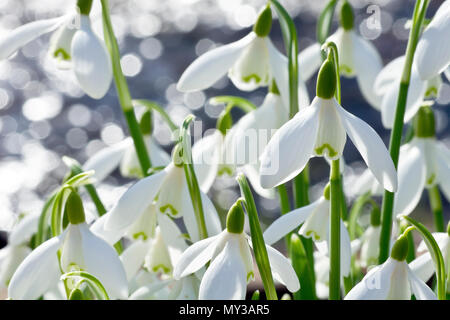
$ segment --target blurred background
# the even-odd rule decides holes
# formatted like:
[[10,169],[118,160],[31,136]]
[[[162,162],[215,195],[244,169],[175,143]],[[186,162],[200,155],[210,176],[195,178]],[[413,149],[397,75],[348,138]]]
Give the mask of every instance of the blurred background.
[[[50,35],[45,35],[27,45],[8,60],[0,61],[0,230],[9,231],[19,213],[26,212],[39,212],[45,199],[61,181],[67,170],[60,157],[66,154],[82,163],[100,149],[118,142],[128,135],[124,119],[119,106],[114,85],[102,100],[94,100],[85,95],[78,87],[70,70],[59,70],[46,58]],[[176,83],[184,70],[196,57],[217,46],[237,40],[248,33],[265,1],[261,0],[130,0],[126,1],[110,0],[112,19],[122,55],[121,63],[133,97],[153,100],[163,105],[178,125],[191,112],[203,121],[203,130],[213,127],[223,107],[210,105],[209,98],[218,95],[233,95],[242,96],[259,105],[267,92],[264,88],[249,93],[238,91],[225,76],[209,90],[186,94],[176,91]],[[355,13],[355,27],[362,36],[373,41],[381,55],[385,64],[404,53],[409,32],[404,25],[412,15],[414,0],[352,0]],[[61,15],[74,7],[77,1],[33,0],[0,0],[0,37],[15,28],[29,22]],[[316,23],[319,13],[328,1],[280,0],[294,19],[298,31],[300,51],[315,42]],[[360,94],[355,79],[342,79],[342,103],[346,109],[363,119],[375,128],[387,144],[390,134],[382,127],[380,114],[366,103]],[[217,180],[210,193],[219,211],[225,212],[238,196],[239,191],[233,178],[222,178]],[[436,105],[437,127],[439,137],[450,147],[447,106],[450,101],[450,84],[444,83]],[[131,181],[121,177],[118,170],[99,187],[100,196],[109,209]],[[328,175],[328,166],[323,159],[313,159],[311,166],[311,199],[321,192]],[[268,223],[279,215],[278,200],[257,198],[262,224]],[[156,115],[154,137],[169,153],[171,148],[170,131]],[[345,162],[352,164],[352,170],[357,173],[365,167],[353,144],[346,143]],[[413,215],[431,226],[431,214],[428,210],[426,195]],[[270,37],[278,48],[284,52],[280,28],[275,19]],[[95,1],[91,16],[95,19],[94,28],[101,36],[101,18],[99,1]],[[379,10],[379,28],[371,29],[368,20],[375,10]],[[427,16],[432,16],[442,1],[431,1]],[[307,83],[311,98],[315,94],[315,77]],[[336,13],[331,32],[339,26]],[[446,222],[448,218],[448,204],[444,198]],[[242,114],[237,110],[233,115],[236,121]],[[6,236],[2,233],[2,246]]]

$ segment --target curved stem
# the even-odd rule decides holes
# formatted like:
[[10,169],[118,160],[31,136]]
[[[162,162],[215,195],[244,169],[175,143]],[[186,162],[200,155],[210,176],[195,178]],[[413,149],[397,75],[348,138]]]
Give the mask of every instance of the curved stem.
[[331,164],[330,179],[330,238],[329,242],[330,254],[330,263],[329,286],[329,300],[336,300],[340,299],[340,226],[340,210],[341,212],[340,203],[340,190],[339,179],[340,181],[339,159],[337,160],[333,160]]
[[431,188],[428,189],[428,192],[430,204],[434,217],[434,221],[436,232],[443,232],[445,231],[443,214],[442,202],[440,193],[438,188],[437,185],[436,185]]
[[157,103],[156,102],[144,99],[135,99],[137,100],[132,100],[133,105],[142,105],[159,113],[163,119],[167,124],[171,130],[172,131],[176,131],[178,128],[173,122],[170,117],[164,109],[164,108]]
[[[405,63],[402,74],[396,108],[393,128],[391,133],[389,151],[395,166],[397,168],[399,157],[399,151],[401,143],[405,112],[408,92],[411,74],[412,64],[415,51],[422,27],[426,10],[427,10],[429,0],[417,0],[414,10],[413,17],[413,23],[409,37],[406,53]],[[385,190],[382,205],[382,223],[380,239],[380,245],[379,264],[383,263],[389,256],[389,248],[392,225],[392,221],[394,197],[394,193]]]
[[123,112],[132,138],[136,149],[136,153],[144,176],[148,176],[148,171],[151,167],[151,161],[137,120],[135,115],[131,98],[127,83],[122,71],[120,61],[120,54],[116,38],[113,30],[109,10],[108,0],[101,0],[104,34],[105,42],[109,50],[112,62],[113,74],[119,100]]

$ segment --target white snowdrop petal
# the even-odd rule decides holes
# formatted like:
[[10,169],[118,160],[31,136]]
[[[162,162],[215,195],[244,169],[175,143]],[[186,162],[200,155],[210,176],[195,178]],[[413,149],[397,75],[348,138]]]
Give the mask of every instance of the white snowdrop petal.
[[378,52],[373,44],[354,33],[353,35],[354,55],[353,53],[354,59],[356,76],[359,87],[363,96],[374,108],[378,109],[380,108],[379,104],[380,98],[376,93],[374,89],[374,82],[378,74],[382,68],[382,61]]
[[109,218],[110,213],[106,213],[96,220],[90,227],[91,232],[92,232],[97,236],[103,239],[111,245],[113,245],[121,239],[122,237],[126,232],[125,228],[121,229],[114,229],[108,230],[104,227],[106,222]]
[[207,194],[201,192],[201,196],[204,214],[205,216],[205,221],[206,227],[208,234],[209,237],[215,235],[219,234],[222,230],[222,228],[220,218],[214,205],[210,198],[209,198]]
[[156,203],[157,211],[165,213],[172,217],[177,218],[184,216],[187,209],[188,203],[184,201],[184,196],[189,193],[186,180],[185,173],[183,167],[179,167],[171,164],[169,169],[167,169],[167,174],[160,186]]
[[241,256],[238,239],[230,238],[222,251],[213,261],[205,273],[201,282],[199,292],[199,300],[243,300],[246,294],[247,278],[246,268]]
[[299,234],[309,238],[313,238],[315,242],[316,241],[320,241],[328,239],[329,228],[330,208],[330,202],[323,197],[321,197],[317,202],[317,206],[315,210],[311,213],[299,230]]
[[409,266],[413,273],[420,279],[425,282],[427,282],[435,272],[434,265],[432,258],[429,252],[427,252],[416,258],[416,259],[409,263]]
[[374,85],[374,90],[376,94],[381,96],[385,94],[389,89],[399,78],[401,74],[404,64],[405,60],[405,56],[401,56],[396,58],[391,61],[385,66],[383,68],[378,74],[375,80]]
[[298,56],[299,72],[304,80],[308,80],[319,68],[322,62],[321,51],[321,47],[319,43],[314,43],[300,52]]
[[168,286],[172,280],[162,280],[164,281],[159,281],[155,283],[151,283],[143,286],[139,288],[131,294],[128,300],[149,300],[156,299],[156,294],[160,291]]
[[36,21],[23,25],[15,29],[10,32],[0,40],[0,61],[7,58],[19,49],[24,46],[31,41],[46,33],[56,30],[60,26],[70,18],[67,16],[66,16]]
[[85,224],[80,224],[79,226],[81,233],[82,244],[84,260],[86,271],[90,273],[97,278],[103,285],[111,298],[122,299],[126,299],[128,296],[128,286],[126,272],[114,248],[111,246],[104,240],[94,235]]
[[422,34],[417,46],[415,54],[416,58],[415,61],[420,75],[422,79],[427,80],[440,73],[446,69],[450,62],[450,43],[444,36],[450,33],[450,6],[448,3],[444,2],[438,10],[435,16]]
[[0,250],[0,288],[5,290],[10,282],[11,278],[19,266],[25,258],[29,255],[32,250],[25,245],[13,246],[8,245]]
[[419,300],[437,300],[437,298],[433,291],[425,284],[425,282],[418,278],[411,269],[407,266],[407,269],[412,292],[418,301]]
[[270,72],[272,77],[275,81],[279,91],[284,104],[289,107],[290,96],[289,95],[289,82],[288,65],[288,61],[287,57],[282,54],[272,43],[268,38],[267,40],[267,44],[269,55],[270,68]]
[[86,94],[95,99],[99,99],[103,97],[109,89],[112,79],[112,67],[110,57],[105,45],[92,30],[90,24],[90,17],[81,14],[80,21],[81,28],[74,34],[72,42],[71,53],[75,75],[80,86]]
[[65,232],[58,237],[51,238],[43,243],[31,252],[18,267],[11,279],[8,289],[8,296],[15,300],[31,300],[36,299],[49,289],[56,285],[61,274],[59,268],[57,253],[66,234]]
[[266,243],[270,245],[276,242],[280,239],[303,223],[314,211],[318,207],[319,203],[317,201],[308,205],[294,210],[290,212],[283,215],[276,220],[264,231],[263,236]]
[[286,182],[293,178],[301,172],[312,155],[318,130],[318,113],[319,109],[316,105],[320,103],[320,98],[315,98],[310,106],[303,109],[292,119],[286,123],[275,133],[263,152],[260,158],[261,164],[260,173],[261,177],[260,180],[262,188],[271,188]]
[[38,215],[31,214],[26,216],[21,220],[19,222],[14,228],[11,232],[8,237],[8,244],[10,245],[17,246],[24,243],[29,241],[33,234],[37,232],[37,229],[40,216]]
[[213,134],[209,135],[194,143],[192,150],[192,157],[196,176],[201,190],[205,193],[209,191],[217,175],[218,171],[219,163],[221,160],[222,147],[224,140],[224,138],[221,132],[217,130]]
[[130,282],[137,273],[144,263],[145,256],[149,250],[149,243],[141,240],[137,240],[124,250],[120,256],[120,259],[124,268],[128,282]]
[[177,89],[184,92],[195,91],[205,89],[212,85],[224,75],[225,75],[239,57],[244,49],[255,39],[256,34],[252,32],[243,38],[237,41],[209,51],[198,58],[185,70],[177,84]]
[[162,171],[140,180],[125,192],[108,214],[108,218],[104,226],[106,230],[122,229],[132,224],[146,209],[153,201],[158,192],[160,187],[170,168],[170,165]]
[[260,167],[260,163],[259,161],[255,164],[250,164],[246,165],[240,169],[245,175],[249,181],[255,192],[259,195],[265,198],[272,199],[276,198],[276,194],[275,189],[271,188],[272,189],[266,189],[261,186],[260,181],[260,176],[259,171]]
[[174,267],[173,276],[177,280],[188,275],[197,271],[211,259],[214,253],[217,244],[222,234],[207,238],[194,243],[184,251],[178,262]]
[[440,188],[444,194],[448,201],[450,198],[450,151],[444,144],[440,142],[436,142],[435,155],[436,156],[435,160],[437,168],[438,175],[437,177]]
[[380,184],[389,191],[394,192],[397,190],[397,174],[393,162],[385,145],[374,129],[370,127],[367,123],[348,112],[336,103],[336,106],[340,114],[344,126],[350,138],[360,153],[366,164]]
[[161,234],[170,256],[171,262],[173,266],[177,264],[183,253],[188,247],[185,241],[185,238],[176,224],[169,216],[159,213],[158,214],[158,222]]
[[292,266],[290,261],[286,258],[277,250],[268,245],[266,245],[269,261],[271,268],[273,273],[275,273],[282,284],[285,285],[290,292],[297,292],[300,288],[300,284],[297,276],[295,271]]
[[408,271],[408,267],[406,261],[399,261],[392,259],[394,265],[394,269],[391,275],[389,293],[385,300],[411,300],[411,293],[409,281]]
[[401,146],[398,170],[399,187],[394,199],[394,214],[408,214],[412,212],[417,205],[422,194],[425,184],[426,176],[425,163],[420,149],[415,146],[412,145],[408,146]]
[[128,138],[118,143],[100,150],[91,157],[84,163],[83,168],[85,171],[94,170],[95,172],[93,177],[97,183],[105,179],[113,171],[117,168],[127,148],[134,147],[133,143],[131,138]]
[[350,276],[351,266],[352,251],[350,237],[347,229],[345,225],[341,219],[340,224],[340,237],[341,253],[340,255],[341,259],[340,263],[341,267],[341,275],[345,277]]

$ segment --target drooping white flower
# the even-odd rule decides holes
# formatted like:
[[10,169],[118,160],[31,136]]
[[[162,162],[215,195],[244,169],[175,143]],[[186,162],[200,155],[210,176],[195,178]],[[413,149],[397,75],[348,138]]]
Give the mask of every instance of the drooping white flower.
[[[329,188],[327,187],[323,195],[319,199],[308,205],[294,210],[281,216],[276,220],[265,230],[263,234],[265,242],[270,245],[281,239],[292,231],[300,226],[299,234],[307,238],[312,238],[315,242],[320,251],[328,252],[329,243],[330,215],[330,211]],[[348,276],[350,273],[351,259],[351,247],[350,238],[346,227],[341,220],[340,234],[341,262],[341,276]]]
[[309,106],[301,110],[275,133],[261,156],[261,185],[265,188],[270,188],[289,181],[300,173],[312,156],[324,156],[330,160],[339,159],[342,155],[348,134],[371,171],[383,187],[392,192],[397,189],[397,176],[393,162],[383,142],[374,129],[362,120],[343,109],[334,98],[335,86],[331,88],[324,88],[335,79],[335,70],[332,62],[327,60],[322,67],[318,78],[317,95]]
[[380,216],[380,212],[378,208],[373,208],[371,214],[370,224],[363,234],[361,238],[360,265],[365,268],[378,263],[379,250],[379,246],[381,230]]
[[[173,218],[182,218],[190,236],[192,241],[197,241],[199,238],[199,232],[195,214],[188,187],[183,167],[176,165],[172,162],[163,170],[150,176],[140,180],[126,191],[111,210],[105,223],[105,230],[120,230],[126,228],[134,223],[151,204],[155,201],[157,211],[168,215]],[[221,231],[220,221],[214,206],[206,194],[201,191],[201,197],[203,206],[207,232],[212,235]]]
[[[244,213],[239,201],[230,210],[227,219],[227,228],[218,235],[202,240],[193,244],[184,252],[174,270],[174,279],[180,279],[197,271],[209,261],[211,261],[209,266],[202,278],[199,291],[199,300],[206,300],[216,299],[223,300],[240,300],[245,299],[247,283],[254,278],[254,272],[250,239],[244,232]],[[298,279],[289,261],[281,253],[266,244],[269,260],[274,278],[286,286],[290,292],[295,292],[300,288]]]
[[381,196],[383,193],[383,188],[376,179],[372,173],[369,169],[365,169],[360,175],[353,174],[353,176],[345,177],[344,182],[344,189],[346,194],[350,197],[355,197],[360,196],[368,192],[374,196]]
[[416,66],[421,78],[425,80],[428,80],[438,75],[446,69],[447,69],[450,63],[450,45],[446,37],[450,31],[450,4],[446,1],[444,1],[437,11],[435,15],[423,33],[417,45],[415,53],[415,60]]
[[417,205],[425,188],[430,188],[438,184],[447,199],[450,199],[450,151],[443,143],[438,141],[433,137],[421,138],[423,137],[415,137],[407,144],[403,145],[400,149],[400,155],[398,169],[399,187],[394,200],[394,213],[407,215],[412,212]]
[[[348,2],[344,2],[341,9],[341,25],[334,34],[330,35],[327,41],[331,41],[335,43],[338,49],[339,55],[339,67],[341,75],[348,77],[356,77],[360,90],[363,96],[373,107],[378,109],[379,97],[373,89],[373,84],[377,75],[382,67],[382,60],[377,50],[373,44],[360,36],[355,32],[353,24],[353,14],[351,6]],[[299,71],[303,79],[308,80],[320,66],[322,62],[320,49],[320,45],[316,43],[307,48],[300,53],[298,57],[299,63]]]
[[[83,270],[91,274],[101,282],[111,298],[127,299],[128,295],[128,286],[125,271],[115,250],[104,240],[94,235],[89,229],[85,221],[80,198],[76,193],[72,192],[67,201],[67,214],[70,222],[63,233],[44,242],[30,253],[19,266],[13,276],[8,288],[8,296],[14,299],[36,299],[48,290],[55,287],[62,273],[73,271]],[[58,250],[60,253],[58,261]]]
[[417,300],[436,300],[437,298],[433,292],[411,269],[406,262],[406,258],[408,246],[408,241],[406,236],[401,236],[395,243],[392,249],[390,257],[381,265],[372,268],[360,282],[354,287],[350,291],[345,297],[345,300],[410,300],[413,293]]
[[[433,260],[430,253],[424,241],[422,241],[417,248],[417,253],[423,253],[415,259],[409,263],[409,266],[413,271],[422,281],[427,282],[432,276],[435,272],[435,266]],[[447,274],[450,267],[450,236],[448,232],[450,229],[446,232],[440,232],[432,234],[438,245],[443,255],[446,273]],[[449,283],[450,285],[450,277],[447,277],[447,292],[450,291]]]
[[[119,166],[121,174],[125,177],[136,178],[142,177],[142,170],[138,161],[133,141],[131,137],[129,137],[117,143],[100,150],[91,157],[84,163],[83,168],[85,171],[91,170],[95,171],[93,178],[98,182],[103,180],[114,170]],[[143,135],[144,141],[151,160],[153,167],[159,167],[168,165],[170,162],[170,157],[154,140],[151,135]]]
[[105,45],[92,30],[89,16],[85,14],[70,13],[61,17],[37,21],[24,25],[14,30],[0,41],[0,59],[5,59],[22,47],[28,43],[44,34],[57,30],[52,38],[50,47],[49,56],[53,58],[57,61],[57,66],[64,68],[71,66],[82,90],[92,98],[99,99],[105,95],[110,86],[112,79],[112,67],[110,58]]
[[[375,80],[374,87],[375,92],[379,95],[381,102],[379,108],[382,114],[382,123],[387,128],[392,128],[394,121],[396,108],[400,85],[401,77],[405,61],[405,56],[400,56],[389,63],[380,71]],[[413,63],[407,97],[405,113],[404,119],[405,123],[410,121],[423,103],[424,99],[437,98],[442,82],[440,74],[428,80],[422,80],[418,74],[416,63]]]
[[[250,91],[262,86],[268,86],[274,79],[278,87],[283,100],[287,106],[289,101],[288,59],[275,48],[268,36],[270,30],[271,20],[270,7],[266,7],[261,14],[258,20],[268,25],[263,32],[259,32],[256,23],[253,31],[243,38],[235,42],[210,50],[198,58],[185,70],[177,84],[177,89],[184,92],[195,91],[205,89],[211,86],[224,75],[227,74],[235,86],[241,90],[246,91]],[[307,96],[306,88],[299,74],[299,98]]]
[[8,243],[4,248],[0,249],[0,288],[7,288],[8,285],[13,275],[17,268],[25,258],[32,250],[30,248],[28,243],[35,232],[36,232],[39,218],[39,215],[32,214],[28,214],[20,220],[14,227],[8,237]]

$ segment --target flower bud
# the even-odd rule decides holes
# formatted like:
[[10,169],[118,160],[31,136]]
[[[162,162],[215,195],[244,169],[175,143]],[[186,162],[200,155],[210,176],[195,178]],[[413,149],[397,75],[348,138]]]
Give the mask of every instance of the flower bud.
[[219,116],[218,120],[217,121],[216,128],[224,135],[226,135],[227,130],[228,130],[232,127],[233,123],[230,111],[226,109],[222,111],[222,112]]
[[414,133],[416,137],[425,138],[435,137],[435,120],[433,111],[430,106],[422,106],[418,111],[413,121]]
[[76,224],[84,223],[85,221],[85,215],[82,201],[80,197],[77,192],[73,191],[72,191],[69,196],[66,203],[66,211],[68,219],[70,223],[75,225]]
[[256,34],[257,36],[262,37],[267,37],[270,32],[272,24],[272,14],[271,9],[269,5],[267,5],[261,12],[258,17],[256,22],[254,25],[253,30]]
[[406,236],[407,235],[401,235],[396,241],[393,246],[391,252],[391,257],[396,260],[400,261],[404,261],[406,259],[408,252],[408,240]]
[[371,226],[376,227],[380,225],[381,223],[381,217],[380,210],[378,206],[374,206],[372,209],[370,218],[370,222]]
[[77,7],[79,8],[80,12],[80,14],[89,15],[89,14],[91,10],[93,1],[91,0],[78,0],[77,3]]
[[148,110],[144,112],[140,120],[139,126],[140,124],[140,129],[143,135],[151,135],[153,131],[152,113],[150,112],[152,111]]
[[316,95],[323,99],[330,99],[334,96],[336,89],[336,73],[334,63],[328,58],[322,65],[318,74],[316,89]]
[[243,231],[245,219],[245,215],[241,204],[242,200],[240,199],[236,201],[230,209],[227,216],[226,227],[227,225],[227,231],[231,233],[241,234]]
[[342,4],[340,14],[340,21],[341,25],[344,29],[345,30],[352,30],[354,26],[354,17],[353,10],[350,4],[346,1]]

